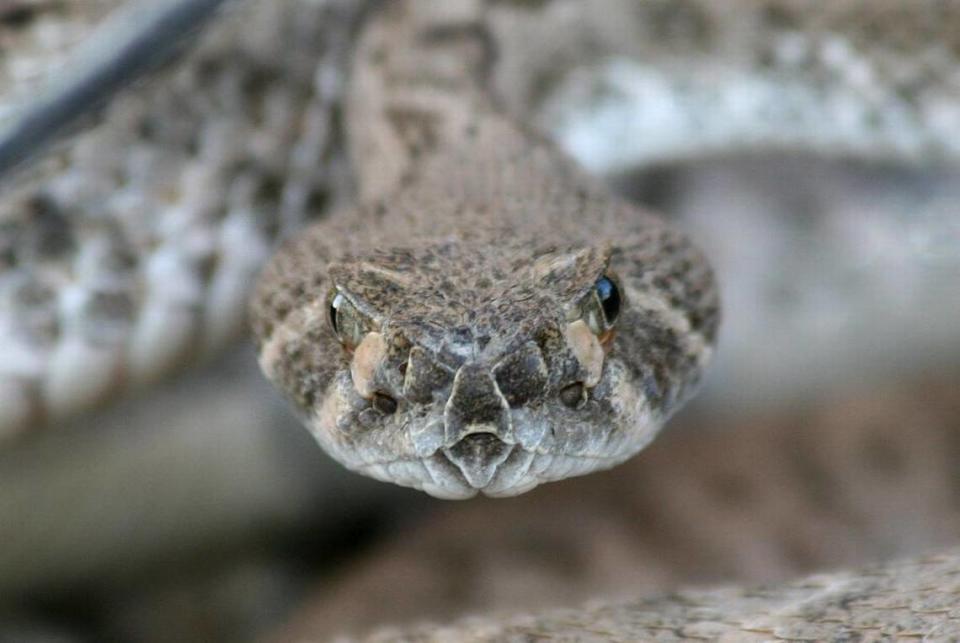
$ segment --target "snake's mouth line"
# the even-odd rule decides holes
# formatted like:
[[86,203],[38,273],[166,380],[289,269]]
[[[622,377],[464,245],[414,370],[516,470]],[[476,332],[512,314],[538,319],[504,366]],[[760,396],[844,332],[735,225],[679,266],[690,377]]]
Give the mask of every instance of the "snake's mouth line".
[[470,479],[457,462],[449,456],[450,447],[442,447],[430,454],[421,457],[399,458],[362,463],[354,468],[359,472],[381,480],[417,489],[443,499],[467,499],[481,494],[493,497],[504,497],[518,495],[546,482],[613,466],[626,459],[624,454],[580,454],[574,455],[527,448],[518,443],[506,445],[506,453],[499,455],[488,479]]

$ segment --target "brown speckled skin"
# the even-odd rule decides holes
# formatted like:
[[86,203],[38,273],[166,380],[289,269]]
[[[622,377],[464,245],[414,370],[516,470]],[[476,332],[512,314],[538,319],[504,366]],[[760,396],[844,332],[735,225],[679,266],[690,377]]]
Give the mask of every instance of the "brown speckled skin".
[[[486,63],[481,4],[451,2],[448,15],[416,3],[393,3],[372,21],[358,47],[351,107],[354,156],[366,205],[316,225],[289,242],[267,266],[254,298],[252,315],[264,370],[293,401],[324,448],[349,468],[440,496],[515,495],[544,482],[612,466],[643,448],[698,382],[717,335],[718,299],[709,264],[681,233],[616,197],[577,170],[550,145],[511,122],[494,107],[477,80]],[[603,274],[611,274],[621,286],[624,302],[600,377],[579,409],[565,406],[557,397],[563,387],[588,380],[587,366],[570,345],[564,331]],[[329,321],[329,294],[336,288],[368,319],[368,330],[381,333],[387,346],[372,375],[375,390],[398,401],[396,413],[383,414],[357,392],[350,370],[351,353],[340,344]]]

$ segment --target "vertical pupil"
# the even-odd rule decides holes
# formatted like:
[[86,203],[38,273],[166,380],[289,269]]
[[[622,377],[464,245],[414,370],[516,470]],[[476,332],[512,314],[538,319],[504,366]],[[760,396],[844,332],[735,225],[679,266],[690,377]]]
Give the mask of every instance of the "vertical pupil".
[[337,320],[338,309],[342,305],[343,299],[342,294],[338,293],[332,298],[329,310],[330,320],[333,330],[339,334],[339,330]]
[[610,278],[603,276],[597,281],[595,286],[607,323],[612,324],[617,317],[620,311],[621,302],[619,290]]

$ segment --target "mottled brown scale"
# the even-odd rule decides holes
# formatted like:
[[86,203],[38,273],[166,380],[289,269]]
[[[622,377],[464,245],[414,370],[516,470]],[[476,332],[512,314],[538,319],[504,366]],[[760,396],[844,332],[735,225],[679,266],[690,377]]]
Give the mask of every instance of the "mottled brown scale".
[[[264,371],[295,401],[316,437],[332,455],[351,468],[445,497],[517,494],[543,482],[614,465],[641,449],[692,390],[709,358],[718,320],[717,294],[708,264],[682,233],[621,200],[577,169],[551,145],[502,114],[482,79],[488,66],[482,3],[468,1],[445,4],[393,2],[366,27],[357,49],[349,103],[351,142],[363,205],[309,228],[280,251],[263,273],[252,307]],[[342,345],[328,320],[329,293],[340,292],[369,332],[379,333],[358,358]],[[591,331],[583,321],[597,280],[609,272],[617,276],[624,308],[613,328]]]

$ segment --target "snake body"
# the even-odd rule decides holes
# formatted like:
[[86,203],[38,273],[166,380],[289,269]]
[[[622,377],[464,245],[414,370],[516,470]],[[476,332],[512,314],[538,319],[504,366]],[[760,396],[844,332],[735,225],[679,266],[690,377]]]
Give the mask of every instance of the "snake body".
[[[0,441],[12,440],[41,425],[57,425],[91,406],[152,383],[168,372],[221,350],[242,332],[249,285],[267,258],[276,235],[301,225],[317,202],[336,203],[348,190],[330,187],[343,184],[344,167],[330,150],[339,144],[331,131],[332,105],[341,99],[336,83],[312,84],[317,66],[335,69],[354,14],[331,3],[295,2],[250,6],[243,24],[233,18],[221,21],[186,65],[164,71],[160,80],[120,96],[99,113],[101,126],[86,129],[5,185],[0,218],[0,344],[5,358],[0,363]],[[70,55],[82,33],[95,45],[80,61],[101,59],[118,30],[140,24],[135,8],[126,8],[126,19],[109,22],[92,35],[82,28],[123,2],[38,3],[22,27],[0,26],[15,48],[4,56],[4,79],[9,87],[0,118],[4,130],[33,113],[35,95],[45,100],[72,86]],[[37,60],[66,71],[69,78],[46,79]],[[143,20],[155,17],[159,3],[145,3]],[[284,45],[296,46],[302,58],[283,57]],[[264,35],[260,38],[244,38],[242,26]],[[280,31],[289,34],[285,40],[270,37]]]
[[618,464],[649,443],[666,418],[689,396],[710,356],[718,325],[718,295],[708,263],[683,234],[616,198],[577,171],[554,148],[515,125],[493,103],[479,80],[487,61],[479,31],[482,4],[469,2],[438,9],[431,3],[391,4],[367,30],[357,48],[352,100],[347,105],[363,206],[313,226],[277,254],[266,270],[254,299],[252,316],[265,372],[295,400],[318,440],[340,461],[361,472],[446,497],[516,495],[538,484]]

